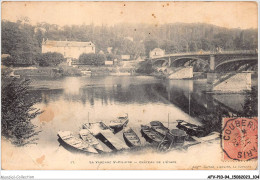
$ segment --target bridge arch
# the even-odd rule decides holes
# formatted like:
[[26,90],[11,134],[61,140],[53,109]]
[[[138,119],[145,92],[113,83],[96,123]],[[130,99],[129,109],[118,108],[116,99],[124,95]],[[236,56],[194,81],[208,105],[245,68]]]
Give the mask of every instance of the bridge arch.
[[222,68],[229,64],[235,63],[236,62],[240,64],[241,66],[241,64],[245,64],[250,62],[254,62],[257,63],[258,59],[257,57],[247,57],[245,58],[236,58],[224,61],[225,62],[222,62],[215,66],[215,70],[218,71],[222,70],[220,69]]
[[175,63],[181,60],[183,60],[182,63],[183,64],[179,64],[182,66],[187,62],[191,60],[199,61],[205,64],[208,64],[208,60],[198,57],[179,57],[177,58],[173,60],[172,59],[169,66],[171,66]]
[[153,66],[160,65],[162,66],[164,63],[167,63],[168,66],[168,60],[164,58],[159,58],[161,59],[157,59],[152,62]]

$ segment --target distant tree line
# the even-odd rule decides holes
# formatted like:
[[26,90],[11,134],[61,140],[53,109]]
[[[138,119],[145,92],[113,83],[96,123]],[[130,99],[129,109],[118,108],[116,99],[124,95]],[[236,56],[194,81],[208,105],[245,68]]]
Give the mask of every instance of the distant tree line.
[[119,24],[112,26],[94,26],[93,24],[87,25],[79,25],[65,26],[61,27],[55,24],[39,23],[34,26],[21,21],[14,22],[2,21],[2,54],[10,54],[13,61],[9,61],[16,64],[36,64],[37,62],[35,56],[41,53],[42,39],[77,41],[92,41],[96,46],[97,53],[101,51],[108,55],[108,47],[112,47],[111,54],[118,56],[125,54],[130,55],[134,59],[140,56],[148,56],[150,50],[158,47],[164,49],[168,53],[188,52],[204,50],[205,51],[214,51],[218,48],[225,50],[253,50],[257,48],[257,29],[229,29],[208,24],[185,24],[183,23],[167,24],[157,26],[146,24]]

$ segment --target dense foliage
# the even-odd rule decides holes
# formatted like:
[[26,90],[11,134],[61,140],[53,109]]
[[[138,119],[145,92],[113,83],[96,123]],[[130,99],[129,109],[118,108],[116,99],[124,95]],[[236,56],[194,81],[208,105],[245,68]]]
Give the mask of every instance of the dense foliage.
[[19,65],[31,65],[35,63],[35,56],[40,52],[40,48],[37,42],[37,40],[35,34],[35,27],[28,24],[23,24],[20,22],[15,23],[11,22],[2,22],[2,31],[1,29],[2,35],[2,54],[8,54],[12,56],[8,59],[12,62],[8,64]]
[[39,109],[33,108],[33,105],[38,101],[29,97],[28,91],[29,85],[29,80],[20,80],[13,78],[7,78],[8,71],[2,70],[1,97],[2,95],[1,102],[1,131],[2,135],[10,139],[14,144],[19,145],[24,145],[29,143],[33,143],[37,139],[33,137],[40,132],[35,131],[36,126],[32,124],[31,120],[35,118],[39,114],[41,113]]
[[65,59],[63,55],[59,53],[53,52],[46,52],[48,53],[43,53],[38,55],[36,58],[36,60],[40,67],[41,66],[56,66],[61,63],[65,61]]
[[83,53],[85,54],[81,54],[79,58],[79,63],[81,64],[90,65],[94,65],[98,66],[100,65],[104,65],[105,63],[106,58],[104,54],[95,54],[93,53],[87,54]]
[[180,23],[159,25],[157,26],[146,24],[119,24],[112,26],[94,26],[93,24],[87,25],[74,25],[61,27],[57,25],[44,23],[38,23],[37,25],[33,26],[20,21],[15,23],[6,21],[2,21],[2,54],[9,54],[13,57],[16,64],[22,64],[24,63],[31,64],[35,63],[35,55],[41,52],[41,45],[43,38],[53,40],[86,41],[92,41],[96,46],[96,53],[102,51],[106,54],[108,54],[108,48],[112,47],[111,53],[115,55],[120,55],[129,54],[131,57],[136,58],[140,56],[148,55],[149,51],[157,47],[165,49],[166,53],[170,53],[196,51],[202,50],[207,51],[213,51],[217,48],[221,48],[225,50],[244,50],[248,49],[253,50],[257,48],[257,29],[249,29],[245,30],[237,28],[238,29],[229,29],[207,24],[184,24]]

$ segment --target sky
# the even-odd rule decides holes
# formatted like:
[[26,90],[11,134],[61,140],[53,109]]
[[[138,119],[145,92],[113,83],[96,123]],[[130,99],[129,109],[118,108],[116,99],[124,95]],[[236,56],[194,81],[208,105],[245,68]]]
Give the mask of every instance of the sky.
[[45,22],[62,26],[76,24],[76,25],[93,23],[96,25],[113,25],[119,23],[145,23],[158,25],[168,23],[174,23],[178,22],[187,23],[206,23],[228,28],[238,28],[245,29],[258,27],[258,11],[256,2],[185,2],[116,2],[47,2],[42,2],[2,2],[2,19],[12,21],[16,21],[22,17],[29,17],[31,25],[40,22]]

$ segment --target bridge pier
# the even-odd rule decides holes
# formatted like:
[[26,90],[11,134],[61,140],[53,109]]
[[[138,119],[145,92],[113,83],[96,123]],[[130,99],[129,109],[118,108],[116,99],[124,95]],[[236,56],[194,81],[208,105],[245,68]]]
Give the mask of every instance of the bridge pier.
[[232,72],[230,73],[208,73],[207,76],[207,91],[215,92],[219,92],[223,93],[228,92],[237,92],[250,91],[251,89],[251,74],[250,72],[246,72],[240,73]]
[[213,71],[211,72],[215,71],[215,56],[214,55],[210,55],[210,63],[209,61],[210,67],[210,71]]
[[168,78],[171,79],[192,79],[193,77],[193,67],[191,66],[187,66],[189,67],[182,67],[177,70],[176,71],[171,73],[172,74],[169,74]]

